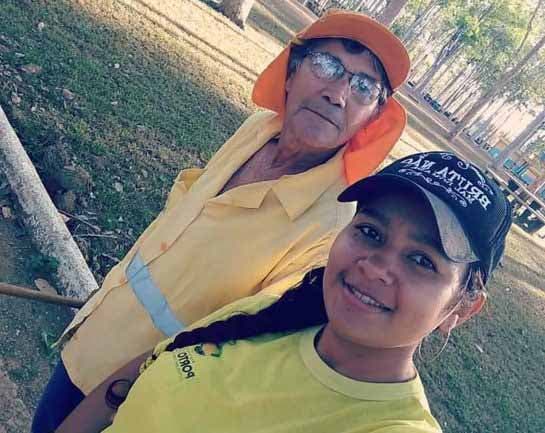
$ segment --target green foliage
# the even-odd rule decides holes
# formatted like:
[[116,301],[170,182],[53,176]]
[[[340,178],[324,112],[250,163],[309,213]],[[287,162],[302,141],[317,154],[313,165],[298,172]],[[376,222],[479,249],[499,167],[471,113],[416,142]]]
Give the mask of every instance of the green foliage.
[[44,346],[46,354],[49,363],[53,368],[57,364],[60,358],[60,348],[56,345],[59,335],[55,335],[50,332],[46,330],[41,330],[41,340]]
[[465,53],[474,63],[478,64],[479,80],[482,89],[486,91],[495,84],[499,75],[513,64],[514,55],[526,30],[530,12],[519,0],[504,0],[496,2],[487,19],[483,20],[480,25],[480,36],[467,46]]
[[[444,55],[445,51],[439,51],[442,46],[458,44],[460,49],[448,49],[447,56],[457,54],[457,62],[443,78],[443,84],[457,74],[460,69],[469,63],[475,65],[477,73],[476,79],[482,93],[487,92],[495,86],[499,77],[519,60],[532,46],[537,36],[545,32],[545,22],[542,18],[543,12],[539,10],[528,35],[529,25],[537,4],[523,0],[489,0],[485,1],[469,0],[445,0],[439,3],[432,0],[411,0],[406,7],[405,13],[397,23],[396,30],[398,34],[404,35],[422,12],[433,3],[441,9],[427,25],[424,34],[428,40],[420,39],[420,46],[429,51],[430,43],[440,55]],[[544,61],[537,59],[518,76],[513,78],[505,93],[507,99],[525,105],[539,103],[545,99],[544,82],[542,73]],[[421,52],[418,46],[412,51]]]

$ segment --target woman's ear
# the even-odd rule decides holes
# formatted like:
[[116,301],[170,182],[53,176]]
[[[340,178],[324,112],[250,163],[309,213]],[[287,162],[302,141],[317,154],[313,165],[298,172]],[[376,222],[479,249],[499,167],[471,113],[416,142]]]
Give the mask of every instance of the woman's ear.
[[443,321],[438,328],[443,335],[447,335],[455,328],[459,326],[481,311],[485,304],[487,297],[485,292],[479,292],[470,299],[464,298],[459,304]]
[[454,312],[454,311],[448,316],[447,316],[439,326],[437,329],[442,333],[445,337],[450,335],[451,331],[457,326],[459,319],[459,315]]

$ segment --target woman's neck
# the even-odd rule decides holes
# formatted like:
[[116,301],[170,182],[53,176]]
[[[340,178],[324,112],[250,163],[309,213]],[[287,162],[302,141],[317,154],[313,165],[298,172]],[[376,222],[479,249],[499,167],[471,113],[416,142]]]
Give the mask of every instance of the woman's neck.
[[382,348],[364,347],[343,339],[336,335],[329,325],[326,326],[315,342],[316,350],[323,361],[336,371],[344,376],[357,380],[370,382],[385,383],[405,382],[414,378],[416,373],[412,358],[416,347]]

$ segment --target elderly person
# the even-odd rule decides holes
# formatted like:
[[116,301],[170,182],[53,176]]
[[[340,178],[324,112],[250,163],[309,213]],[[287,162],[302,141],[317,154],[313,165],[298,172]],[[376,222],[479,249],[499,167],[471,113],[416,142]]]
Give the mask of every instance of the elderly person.
[[387,29],[364,15],[339,11],[328,14],[305,29],[258,77],[253,93],[254,103],[268,110],[252,115],[212,158],[204,169],[183,170],[176,180],[161,214],[144,232],[122,262],[107,275],[102,287],[79,312],[63,335],[70,338],[39,406],[33,426],[33,433],[51,432],[86,395],[113,372],[163,339],[179,332],[196,321],[230,302],[260,292],[278,296],[301,279],[310,268],[325,265],[328,250],[337,233],[351,220],[354,205],[336,202],[336,197],[349,184],[369,175],[386,157],[403,131],[406,119],[404,109],[390,96],[406,79],[409,68],[408,54],[399,40]]

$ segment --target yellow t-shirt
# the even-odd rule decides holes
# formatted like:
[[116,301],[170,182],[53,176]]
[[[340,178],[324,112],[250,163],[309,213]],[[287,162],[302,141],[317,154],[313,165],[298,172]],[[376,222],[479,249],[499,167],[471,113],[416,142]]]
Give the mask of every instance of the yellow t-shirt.
[[111,433],[187,432],[210,433],[434,433],[442,431],[430,412],[421,382],[418,377],[408,382],[390,384],[355,381],[339,374],[322,361],[314,348],[314,340],[319,328],[310,328],[294,334],[271,334],[224,344],[220,348],[210,345],[198,345],[163,353],[147,368],[134,385],[126,401],[120,408],[112,425],[104,432]]

